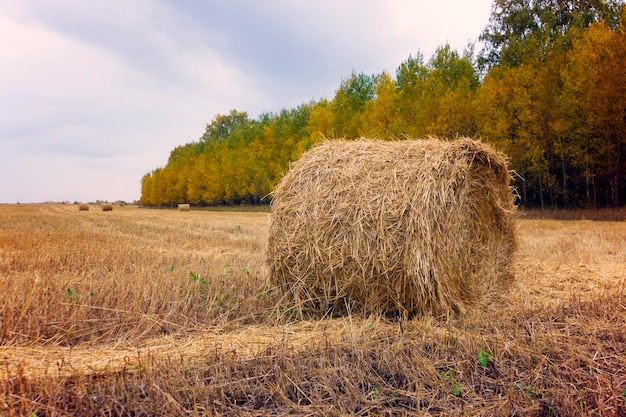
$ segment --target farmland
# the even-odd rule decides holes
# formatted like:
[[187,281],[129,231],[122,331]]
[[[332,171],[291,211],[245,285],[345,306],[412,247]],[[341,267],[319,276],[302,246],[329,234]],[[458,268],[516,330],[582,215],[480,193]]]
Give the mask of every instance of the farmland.
[[379,415],[396,414],[431,415],[626,415],[626,224],[623,213],[610,212],[603,217],[612,221],[539,219],[534,213],[518,220],[519,247],[514,263],[516,278],[514,288],[504,300],[457,317],[419,317],[403,321],[368,315],[314,319],[298,316],[266,282],[263,259],[269,222],[268,212],[194,210],[187,212],[116,206],[108,213],[93,205],[89,211],[79,211],[76,205],[0,205],[0,414],[5,415]]

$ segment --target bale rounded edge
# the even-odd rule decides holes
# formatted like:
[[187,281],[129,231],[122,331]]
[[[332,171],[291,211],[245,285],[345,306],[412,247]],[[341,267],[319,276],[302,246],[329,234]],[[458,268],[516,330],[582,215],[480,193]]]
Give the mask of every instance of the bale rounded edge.
[[326,141],[306,152],[280,181],[273,193],[272,210],[266,253],[269,283],[279,289],[296,308],[315,314],[380,313],[387,315],[446,314],[452,312],[459,313],[505,293],[513,280],[511,269],[512,256],[516,247],[515,224],[516,211],[506,156],[480,141],[468,138],[446,141],[430,139],[385,142],[362,139],[354,141],[336,140]]

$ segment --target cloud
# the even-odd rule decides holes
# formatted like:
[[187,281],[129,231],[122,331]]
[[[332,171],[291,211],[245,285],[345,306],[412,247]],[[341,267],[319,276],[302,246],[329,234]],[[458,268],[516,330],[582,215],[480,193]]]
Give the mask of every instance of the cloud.
[[61,199],[97,199],[108,186],[117,187],[120,199],[138,199],[141,176],[164,163],[174,147],[199,139],[210,120],[233,109],[248,112],[252,118],[263,112],[293,107],[313,99],[332,98],[341,81],[353,71],[369,73],[394,72],[401,62],[420,48],[428,59],[437,46],[449,41],[454,48],[462,48],[487,22],[490,0],[388,1],[347,0],[304,2],[286,0],[254,1],[154,0],[150,1],[4,0],[0,5],[0,111],[0,144],[4,160],[0,164],[0,201],[14,201],[19,193],[24,201],[54,200],[53,189]]
[[3,175],[0,179],[0,188],[4,197],[3,203],[22,203],[52,201],[95,201],[99,199],[113,201],[120,199],[131,202],[140,195],[140,179],[146,172],[144,167],[154,159],[155,155],[147,153],[141,156],[126,156],[110,158],[93,158],[64,154],[32,154],[16,153],[10,158],[2,157]]

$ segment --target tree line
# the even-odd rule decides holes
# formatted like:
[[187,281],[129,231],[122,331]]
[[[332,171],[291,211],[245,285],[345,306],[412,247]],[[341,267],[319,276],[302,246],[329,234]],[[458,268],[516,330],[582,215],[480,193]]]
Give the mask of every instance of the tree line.
[[166,166],[145,174],[141,184],[141,204],[153,206],[170,206],[183,202],[200,205],[269,203],[268,193],[304,151],[325,138],[376,138],[387,140],[433,136],[452,139],[459,136],[479,137],[509,155],[520,205],[531,207],[589,207],[622,206],[626,200],[626,10],[623,0],[494,0],[489,23],[480,36],[482,49],[476,54],[472,45],[460,53],[447,45],[440,46],[428,60],[419,52],[399,65],[394,75],[354,73],[341,82],[332,99],[316,100],[274,113],[265,113],[254,119],[237,109],[213,119],[199,140],[176,148],[171,153]]

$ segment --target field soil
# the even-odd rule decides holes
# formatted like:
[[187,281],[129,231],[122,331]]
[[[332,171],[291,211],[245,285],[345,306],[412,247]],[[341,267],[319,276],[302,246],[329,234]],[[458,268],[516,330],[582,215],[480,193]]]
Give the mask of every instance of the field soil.
[[514,259],[516,282],[507,297],[457,316],[423,316],[404,321],[377,316],[302,317],[267,283],[263,259],[269,223],[268,212],[188,211],[144,209],[132,206],[115,206],[107,213],[96,206],[81,212],[76,205],[0,205],[0,416],[129,415],[463,415],[626,416],[626,222],[612,211],[597,220],[553,220],[537,213],[518,219],[519,248]]

